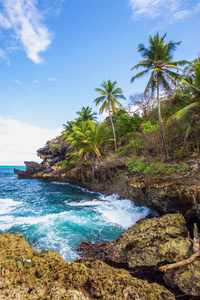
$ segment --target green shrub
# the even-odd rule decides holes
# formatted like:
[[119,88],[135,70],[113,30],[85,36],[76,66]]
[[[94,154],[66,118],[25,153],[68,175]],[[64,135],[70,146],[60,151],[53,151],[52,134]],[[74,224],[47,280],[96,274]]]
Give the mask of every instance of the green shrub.
[[152,130],[157,129],[158,125],[157,124],[153,125],[152,125],[150,121],[145,122],[147,123],[142,123],[142,124],[144,131],[144,132],[148,133],[154,131]]
[[50,150],[52,153],[55,152],[61,152],[62,148],[61,149],[61,145],[57,144],[51,144],[50,146]]
[[70,160],[63,160],[65,161],[61,161],[60,164],[63,170],[64,169],[68,169],[72,168],[72,166],[69,161]]
[[146,167],[146,163],[145,163],[140,159],[134,160],[130,159],[126,164],[126,165],[128,168],[130,170],[134,172],[138,172],[143,173]]
[[149,164],[140,159],[135,159],[137,160],[131,159],[126,163],[127,168],[131,171],[141,173],[148,175],[168,175],[173,173],[177,173],[186,172],[189,168],[188,164],[182,163],[178,165],[167,164],[158,162]]
[[138,146],[136,142],[136,141],[133,140],[131,141],[126,145],[122,147],[121,148],[116,150],[117,157],[118,156],[122,156],[130,154],[135,155],[136,155],[138,150]]
[[187,164],[183,163],[182,163],[178,165],[177,168],[177,172],[179,173],[180,172],[184,172],[188,171],[189,167]]

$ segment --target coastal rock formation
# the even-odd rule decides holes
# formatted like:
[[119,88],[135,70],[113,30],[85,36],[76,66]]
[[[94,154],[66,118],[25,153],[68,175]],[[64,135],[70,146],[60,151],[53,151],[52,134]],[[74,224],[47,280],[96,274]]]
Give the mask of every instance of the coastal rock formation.
[[164,287],[154,283],[151,284],[146,281],[132,277],[126,270],[119,269],[115,269],[100,261],[92,259],[78,259],[74,262],[70,263],[65,262],[57,252],[47,251],[38,252],[27,242],[23,236],[18,233],[12,234],[7,233],[0,235],[0,299],[4,300],[11,299],[28,299],[32,300],[39,299],[49,299],[59,300],[63,299],[80,300],[98,299],[107,300],[124,300],[128,299],[149,300],[175,300],[175,296]]
[[41,171],[42,169],[42,168],[41,164],[40,164],[36,162],[32,161],[30,162],[26,161],[24,162],[26,166],[26,171],[15,169],[14,170],[14,171],[19,177],[24,178],[25,178],[31,175]]
[[58,138],[50,141],[43,147],[37,150],[37,155],[43,160],[41,164],[43,170],[47,169],[53,166],[57,163],[66,159],[66,152],[69,146],[69,143]]
[[137,176],[132,177],[130,176],[127,182],[129,195],[136,205],[143,205],[149,207],[162,213],[174,213],[179,212],[184,215],[186,219],[198,218],[200,222],[200,173],[196,173],[196,176],[192,175],[187,177],[175,175],[173,176],[165,176],[161,177],[149,176]]
[[[76,169],[66,170],[61,169],[58,165],[51,167],[55,170],[51,172],[45,172],[45,169],[39,172],[32,174],[26,174],[28,178],[42,179],[44,180],[66,182],[88,188],[94,191],[105,193],[118,193],[123,198],[127,198],[133,200],[136,205],[147,207],[162,214],[179,212],[188,220],[193,220],[197,219],[200,223],[200,181],[199,164],[195,164],[190,168],[190,172],[187,174],[174,174],[166,176],[155,176],[145,175],[128,171],[125,165],[125,161],[119,159],[109,162],[102,163],[95,171],[95,177],[92,181],[92,171],[90,167],[86,167],[85,174],[85,182],[82,182],[81,175],[81,171]],[[47,168],[48,162],[48,155],[44,153],[43,159],[42,168]],[[24,173],[20,174],[21,171],[17,173],[20,177],[24,177]]]
[[158,270],[161,266],[186,259],[193,254],[192,246],[192,242],[189,236],[184,217],[180,214],[168,214],[161,217],[157,217],[149,219],[144,219],[139,221],[120,236],[119,238],[112,242],[102,242],[95,244],[85,242],[76,250],[84,252],[81,254],[85,257],[99,259],[113,266],[127,268],[133,276],[142,277],[146,276],[150,280],[153,278],[159,280],[163,278],[166,284],[174,288],[178,288],[185,294],[193,296],[200,296],[200,256],[192,263],[175,269],[167,270],[164,275]]

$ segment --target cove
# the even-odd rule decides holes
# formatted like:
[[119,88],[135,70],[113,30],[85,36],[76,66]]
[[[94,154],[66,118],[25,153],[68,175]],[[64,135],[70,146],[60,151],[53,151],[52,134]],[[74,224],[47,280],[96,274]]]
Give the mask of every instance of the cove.
[[[83,241],[90,241],[94,243],[101,241],[111,241],[115,239],[138,220],[147,216],[152,211],[144,207],[135,206],[131,200],[125,199],[119,199],[118,195],[114,194],[107,196],[100,193],[91,192],[83,188],[65,183],[52,182],[48,182],[40,180],[22,179],[18,179],[12,167],[0,167],[0,233],[10,232],[11,233],[18,232],[24,235],[29,243],[30,243],[39,251],[44,249],[58,251],[63,258],[67,261],[72,261],[80,256],[76,250],[77,246]],[[83,200],[94,197],[96,199],[89,201]]]

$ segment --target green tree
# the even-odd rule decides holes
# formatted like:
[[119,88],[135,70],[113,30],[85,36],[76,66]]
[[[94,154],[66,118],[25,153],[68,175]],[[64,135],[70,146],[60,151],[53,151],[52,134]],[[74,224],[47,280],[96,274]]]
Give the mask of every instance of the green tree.
[[79,122],[80,121],[84,121],[91,120],[93,121],[97,119],[97,115],[96,117],[97,113],[96,112],[92,112],[92,107],[91,109],[88,105],[87,107],[82,107],[81,111],[79,111],[76,113],[80,116],[75,120]]
[[73,125],[73,133],[66,139],[72,145],[68,148],[72,150],[66,154],[71,154],[73,158],[72,162],[79,163],[81,167],[82,180],[85,181],[85,164],[89,161],[92,165],[92,177],[94,180],[95,165],[97,165],[100,160],[101,153],[98,148],[110,140],[104,140],[108,130],[104,123],[100,124],[95,123],[90,120],[86,121],[86,122],[82,121],[77,125]]
[[145,89],[145,93],[151,91],[153,96],[156,90],[157,94],[158,114],[159,119],[160,129],[163,146],[165,157],[167,160],[168,155],[165,138],[163,130],[160,103],[160,96],[159,98],[160,90],[160,86],[164,91],[169,91],[171,88],[170,84],[176,85],[176,80],[180,81],[180,75],[176,72],[181,69],[177,66],[182,66],[187,63],[185,60],[179,61],[172,61],[174,52],[177,46],[181,42],[174,42],[170,41],[169,43],[165,44],[165,40],[166,34],[162,37],[159,36],[159,32],[152,38],[150,35],[149,40],[149,46],[147,49],[144,44],[139,44],[138,51],[144,59],[132,68],[132,70],[141,67],[147,69],[140,72],[131,78],[131,82],[134,82],[135,79],[141,77],[150,71],[151,71],[151,75],[149,80]]
[[[117,136],[117,140],[122,139],[123,139],[127,136],[135,134],[135,132],[136,132],[140,130],[140,125],[142,121],[142,119],[138,114],[134,113],[134,115],[130,115],[125,109],[119,109],[116,116],[115,114],[112,118],[115,129],[115,131]],[[105,123],[110,127],[111,124],[110,119],[108,116],[105,120]]]
[[73,127],[76,123],[73,121],[67,121],[67,124],[63,124],[64,128],[64,130],[60,133],[62,133],[61,137],[63,140],[67,140],[66,139],[73,131]]
[[117,100],[120,99],[126,99],[124,95],[122,95],[122,91],[120,88],[116,87],[117,82],[115,81],[112,83],[109,79],[106,83],[105,81],[101,84],[102,88],[97,88],[94,90],[98,92],[102,95],[94,100],[94,101],[96,105],[102,104],[99,111],[100,114],[104,112],[108,112],[110,119],[114,137],[114,141],[115,149],[117,148],[116,141],[116,137],[115,130],[112,118],[113,113],[115,116],[117,113],[117,106],[121,108],[122,108],[122,104]]
[[181,81],[184,84],[185,88],[183,91],[187,97],[187,98],[190,102],[192,102],[187,105],[182,105],[182,108],[177,111],[172,115],[168,118],[168,123],[172,121],[173,120],[179,120],[183,118],[187,119],[188,126],[186,131],[185,138],[185,142],[192,128],[194,132],[197,132],[196,136],[198,136],[199,132],[199,122],[200,100],[199,98],[200,94],[200,60],[199,56],[198,58],[191,62],[184,70],[184,75]]

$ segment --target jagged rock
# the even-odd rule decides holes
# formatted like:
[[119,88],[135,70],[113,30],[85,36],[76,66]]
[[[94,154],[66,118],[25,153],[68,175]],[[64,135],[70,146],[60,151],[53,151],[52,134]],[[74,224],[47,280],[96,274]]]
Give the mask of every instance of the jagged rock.
[[26,161],[24,162],[26,166],[26,172],[30,174],[36,173],[42,170],[42,168],[41,164],[40,164],[36,162],[32,161],[30,162]]
[[43,169],[42,168],[41,164],[40,164],[36,162],[31,161],[31,162],[26,161],[24,162],[26,166],[26,171],[21,170],[17,169],[14,169],[14,172],[21,178],[29,178],[30,176],[31,175],[39,172]]
[[42,165],[42,169],[47,169],[59,162],[65,160],[66,158],[66,152],[70,145],[68,142],[62,140],[62,139],[57,138],[50,141],[43,147],[37,150],[37,155],[43,160]]
[[[191,256],[193,254],[192,243],[189,237],[184,217],[180,214],[169,214],[161,217],[141,220],[131,227],[116,240],[112,242],[107,242],[88,245],[86,243],[81,246],[83,250],[83,256],[102,260],[108,264],[120,267],[125,267],[131,271],[136,276],[144,276],[148,273],[150,277],[154,278],[163,276],[158,270],[160,266],[184,260]],[[200,296],[200,260],[198,257],[193,263],[176,269],[166,271],[164,278],[165,282],[172,287],[177,287],[185,293],[194,296]]]
[[190,219],[198,217],[200,222],[200,175],[198,172],[195,176],[183,177],[175,175],[158,177],[154,176],[132,176],[130,175],[127,181],[129,197],[133,200],[136,205],[140,205],[148,207],[161,213],[175,213],[179,212],[184,215],[185,218]]
[[[58,300],[64,299],[83,300],[95,299],[110,300],[124,300],[128,299],[149,300],[175,300],[175,296],[164,287],[157,284],[150,284],[146,281],[131,277],[127,271],[120,269],[115,269],[100,261],[91,259],[78,259],[76,262],[68,263],[63,260],[57,252],[47,251],[38,252],[27,242],[23,236],[18,233],[12,234],[7,233],[0,235],[0,269],[1,273],[0,280],[0,300],[14,299],[33,300],[37,299]],[[27,260],[31,260],[30,263],[22,261],[22,255]]]

